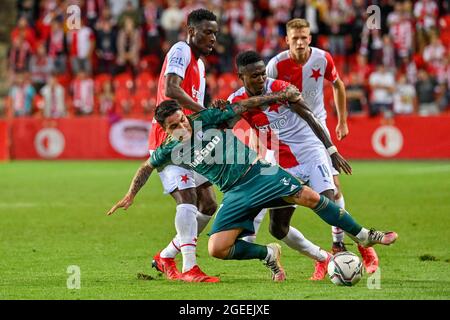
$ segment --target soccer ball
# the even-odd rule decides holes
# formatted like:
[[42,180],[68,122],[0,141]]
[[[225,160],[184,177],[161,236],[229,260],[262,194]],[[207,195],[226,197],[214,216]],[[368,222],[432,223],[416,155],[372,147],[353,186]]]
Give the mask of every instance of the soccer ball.
[[361,280],[363,273],[363,266],[358,256],[353,253],[349,252],[341,252],[336,254],[331,258],[327,268],[329,277],[332,282],[337,285],[342,286],[352,286],[356,284]]

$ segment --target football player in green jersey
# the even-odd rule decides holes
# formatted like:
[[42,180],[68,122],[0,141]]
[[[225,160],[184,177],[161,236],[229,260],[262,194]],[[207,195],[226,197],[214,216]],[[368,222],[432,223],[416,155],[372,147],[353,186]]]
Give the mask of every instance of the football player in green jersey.
[[296,204],[310,208],[323,220],[329,224],[339,226],[358,242],[366,246],[377,244],[389,245],[397,239],[397,233],[371,230],[361,227],[347,212],[306,186],[302,185],[300,181],[277,165],[272,165],[260,159],[256,153],[239,141],[230,128],[241,113],[264,104],[286,101],[298,105],[301,100],[298,90],[290,85],[286,90],[267,95],[249,98],[227,106],[223,109],[207,109],[190,116],[184,115],[179,104],[173,100],[163,101],[156,110],[155,118],[168,134],[168,138],[137,171],[124,198],[111,208],[106,214],[110,215],[120,208],[127,209],[133,202],[135,196],[146,182],[154,169],[162,168],[166,164],[173,163],[186,166],[203,175],[223,192],[224,196],[211,229],[208,250],[210,255],[217,258],[238,260],[255,259],[263,260],[266,266],[271,270],[273,281],[283,281],[286,277],[280,262],[281,249],[278,244],[261,245],[240,240],[243,236],[254,233],[253,220],[262,208],[270,208]]

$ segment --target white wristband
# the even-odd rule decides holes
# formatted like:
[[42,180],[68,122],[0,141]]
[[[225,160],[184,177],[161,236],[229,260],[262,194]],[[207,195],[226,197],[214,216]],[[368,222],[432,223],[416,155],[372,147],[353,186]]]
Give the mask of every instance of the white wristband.
[[337,148],[335,147],[337,146],[332,146],[328,148],[327,149],[327,150],[330,156],[333,154],[338,152]]

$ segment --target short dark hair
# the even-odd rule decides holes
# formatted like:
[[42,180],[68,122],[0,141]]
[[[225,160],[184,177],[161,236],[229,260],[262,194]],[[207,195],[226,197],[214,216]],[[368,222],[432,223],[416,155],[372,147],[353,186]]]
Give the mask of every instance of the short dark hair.
[[165,119],[170,116],[172,115],[179,110],[183,110],[179,104],[176,100],[167,100],[162,102],[157,106],[154,118],[155,118],[158,123],[164,128]]
[[263,60],[259,53],[255,51],[249,50],[251,51],[245,51],[238,54],[236,58],[236,64],[238,68],[247,66],[247,65],[255,63]]
[[204,9],[198,9],[189,13],[188,17],[187,18],[187,25],[190,26],[195,26],[202,22],[204,20],[217,22],[217,18],[214,13],[208,10]]

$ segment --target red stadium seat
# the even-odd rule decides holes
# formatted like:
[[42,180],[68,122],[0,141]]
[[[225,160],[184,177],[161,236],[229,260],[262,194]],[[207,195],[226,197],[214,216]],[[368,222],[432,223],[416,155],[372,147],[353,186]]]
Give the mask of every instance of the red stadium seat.
[[114,88],[116,91],[122,89],[126,89],[130,91],[133,89],[134,85],[133,78],[131,74],[129,73],[122,73],[118,75],[117,75],[113,78],[113,82]]
[[95,77],[94,82],[95,90],[96,94],[100,94],[102,91],[103,86],[105,82],[113,80],[110,74],[100,74]]

